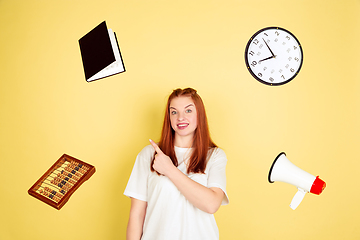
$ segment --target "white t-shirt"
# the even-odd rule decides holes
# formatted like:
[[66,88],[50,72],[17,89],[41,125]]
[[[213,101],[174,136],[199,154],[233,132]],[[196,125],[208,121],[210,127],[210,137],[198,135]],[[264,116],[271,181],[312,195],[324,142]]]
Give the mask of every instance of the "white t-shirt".
[[[151,161],[154,155],[154,150],[152,146],[148,145],[138,154],[129,180],[125,190],[124,195],[138,199],[147,202],[147,207],[143,230],[142,240],[215,240],[219,239],[219,232],[213,215],[205,212],[195,207],[183,196],[170,179],[165,176],[159,176],[156,172],[152,172],[150,168]],[[216,148],[213,152],[206,166],[205,174],[186,174],[187,168],[185,164],[188,160],[191,149],[175,147],[175,152],[179,163],[178,168],[191,179],[209,188],[214,187],[222,189],[225,194],[221,205],[225,205],[229,203],[228,197],[226,191],[226,179],[225,170],[227,159],[223,150]]]

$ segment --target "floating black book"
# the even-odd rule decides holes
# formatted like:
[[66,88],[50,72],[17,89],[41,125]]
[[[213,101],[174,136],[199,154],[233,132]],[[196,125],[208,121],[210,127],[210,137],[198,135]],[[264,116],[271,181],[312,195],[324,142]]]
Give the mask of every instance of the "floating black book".
[[121,55],[119,46],[116,38],[116,34],[110,29],[107,29],[106,22],[104,21],[97,26],[79,40],[79,44],[82,58],[86,81],[90,82],[96,80],[110,76],[118,73],[125,72],[125,69]]

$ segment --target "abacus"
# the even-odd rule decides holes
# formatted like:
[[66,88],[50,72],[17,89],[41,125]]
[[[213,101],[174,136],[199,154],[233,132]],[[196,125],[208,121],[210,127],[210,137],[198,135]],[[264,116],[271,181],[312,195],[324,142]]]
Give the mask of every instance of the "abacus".
[[63,207],[73,193],[79,188],[81,184],[87,180],[93,175],[95,171],[95,167],[80,160],[70,156],[64,153],[50,168],[28,191],[29,194],[34,197],[59,210]]

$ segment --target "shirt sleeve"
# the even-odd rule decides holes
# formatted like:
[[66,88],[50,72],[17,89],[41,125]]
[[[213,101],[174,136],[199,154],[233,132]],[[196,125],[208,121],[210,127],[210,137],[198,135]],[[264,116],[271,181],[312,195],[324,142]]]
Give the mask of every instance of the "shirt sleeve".
[[209,188],[214,187],[220,188],[224,193],[224,197],[222,201],[222,205],[226,205],[229,203],[229,199],[226,190],[226,169],[227,159],[225,153],[222,149],[217,148],[213,151],[212,155],[209,160],[208,181],[207,187]]
[[124,193],[124,195],[130,197],[138,199],[143,201],[147,201],[147,185],[148,177],[151,171],[150,167],[150,163],[152,159],[154,152],[151,145],[148,145],[139,153],[135,161],[135,163]]

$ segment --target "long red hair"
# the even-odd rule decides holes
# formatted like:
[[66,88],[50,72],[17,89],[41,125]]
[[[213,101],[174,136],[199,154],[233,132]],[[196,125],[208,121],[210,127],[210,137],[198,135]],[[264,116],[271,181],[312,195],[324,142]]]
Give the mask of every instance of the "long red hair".
[[[217,147],[215,143],[211,139],[205,109],[205,107],[201,98],[194,89],[190,88],[180,89],[180,88],[174,90],[170,95],[167,102],[161,136],[160,140],[158,144],[163,153],[170,157],[174,165],[178,167],[178,161],[176,157],[174,145],[175,135],[175,131],[172,129],[170,119],[170,104],[172,100],[177,97],[186,96],[191,97],[195,105],[197,113],[197,127],[195,131],[194,136],[192,148],[192,153],[190,157],[189,164],[187,169],[187,173],[204,173],[206,166],[208,158],[211,154],[215,147]],[[153,166],[154,158],[151,163],[151,170],[154,171]]]

